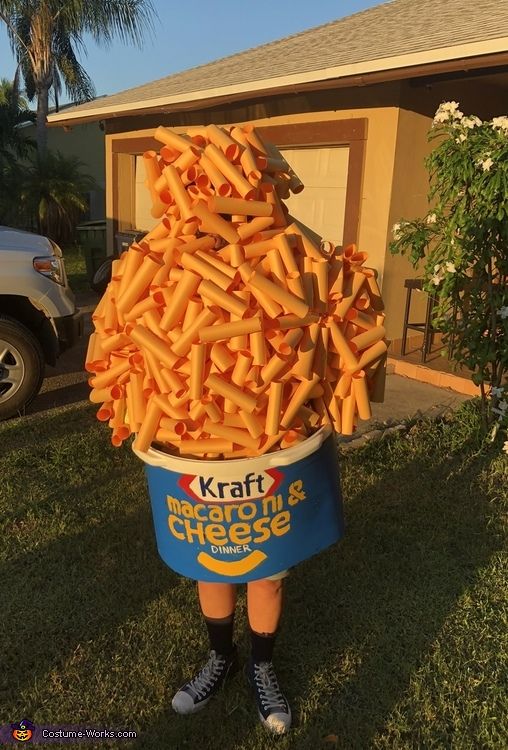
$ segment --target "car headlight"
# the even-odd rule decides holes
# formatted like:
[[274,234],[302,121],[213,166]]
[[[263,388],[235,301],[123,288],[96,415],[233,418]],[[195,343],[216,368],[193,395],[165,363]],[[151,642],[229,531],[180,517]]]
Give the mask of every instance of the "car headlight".
[[37,257],[33,259],[33,266],[36,271],[49,278],[61,285],[65,285],[65,274],[62,260],[58,257],[52,256],[45,256],[41,257]]

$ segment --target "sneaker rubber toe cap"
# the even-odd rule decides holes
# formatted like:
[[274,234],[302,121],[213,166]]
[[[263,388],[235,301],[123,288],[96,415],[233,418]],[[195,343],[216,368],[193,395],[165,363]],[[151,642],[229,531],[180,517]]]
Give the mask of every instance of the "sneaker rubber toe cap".
[[196,707],[194,702],[191,696],[187,693],[183,691],[178,691],[174,696],[172,700],[172,707],[174,711],[180,714],[190,714],[196,711]]
[[291,725],[291,714],[283,712],[274,712],[267,717],[264,721],[266,728],[271,732],[275,734],[283,734],[287,732]]

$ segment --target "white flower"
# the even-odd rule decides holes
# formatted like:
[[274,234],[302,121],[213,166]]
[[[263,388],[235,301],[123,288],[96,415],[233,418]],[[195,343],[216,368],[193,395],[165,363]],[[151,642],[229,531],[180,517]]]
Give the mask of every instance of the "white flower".
[[437,222],[437,217],[435,213],[432,213],[428,215],[426,219],[426,223],[429,225],[434,224]]
[[433,120],[433,124],[443,123],[448,121],[450,118],[450,113],[445,111],[440,111],[438,110]]
[[460,143],[459,144],[467,140],[467,135],[463,133],[462,133],[455,139],[456,143]]
[[499,408],[501,412],[506,413],[508,409],[508,402],[503,400],[501,400],[498,405],[498,409]]
[[441,275],[436,273],[431,279],[432,283],[436,286],[437,286],[441,283],[442,279]]
[[449,261],[445,263],[446,271],[449,273],[456,273],[456,268],[454,263]]
[[508,117],[506,116],[499,116],[501,117],[496,117],[492,119],[492,127],[495,129],[499,129],[504,131],[508,131]]
[[503,319],[504,319],[508,318],[508,306],[502,306],[501,308],[497,310],[497,315]]
[[434,272],[437,273],[441,268],[441,264],[436,264],[434,267]]
[[395,223],[392,228],[392,231],[394,240],[399,240],[400,238],[400,234],[401,224],[399,223]]
[[493,387],[495,386],[491,387],[490,396],[496,398],[500,398],[503,396],[504,392],[504,388],[500,387]]
[[507,441],[505,441],[503,446],[503,450],[507,455],[508,453],[508,439]]
[[452,101],[450,102],[444,102],[440,105],[439,110],[447,112],[454,113],[458,110],[459,104],[458,102]]
[[484,160],[479,162],[479,165],[482,166],[483,172],[490,171],[490,170],[494,163],[493,159],[489,157],[488,158]]
[[465,117],[461,120],[461,124],[465,127],[469,129],[473,129],[478,126],[482,126],[482,121],[476,116],[471,116],[469,117]]

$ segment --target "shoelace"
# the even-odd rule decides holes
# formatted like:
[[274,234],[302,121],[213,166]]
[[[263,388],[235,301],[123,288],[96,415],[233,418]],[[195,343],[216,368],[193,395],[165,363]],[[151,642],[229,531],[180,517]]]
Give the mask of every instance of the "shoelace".
[[208,662],[202,669],[195,678],[191,680],[187,688],[187,691],[195,694],[195,697],[200,698],[204,697],[208,691],[212,688],[216,680],[220,675],[223,670],[226,661],[224,657],[220,656],[212,649]]
[[254,678],[258,687],[261,701],[264,708],[273,709],[282,708],[286,711],[286,706],[284,697],[279,687],[278,682],[271,662],[263,662],[254,665]]

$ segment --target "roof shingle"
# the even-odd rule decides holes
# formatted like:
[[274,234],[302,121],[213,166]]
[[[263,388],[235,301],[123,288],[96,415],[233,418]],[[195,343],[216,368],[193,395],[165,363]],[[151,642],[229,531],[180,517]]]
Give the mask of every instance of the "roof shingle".
[[369,61],[500,38],[508,36],[508,0],[402,0],[391,0],[364,11],[328,23],[324,25],[141,85],[73,108],[85,115],[87,110],[147,101],[162,97],[215,89],[219,81],[221,86],[236,85]]

